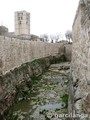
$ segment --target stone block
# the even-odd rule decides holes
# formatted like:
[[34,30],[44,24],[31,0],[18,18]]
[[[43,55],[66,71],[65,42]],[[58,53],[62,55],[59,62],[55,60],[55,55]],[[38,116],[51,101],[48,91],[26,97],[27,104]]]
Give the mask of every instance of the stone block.
[[87,84],[90,85],[90,72],[86,72],[86,76]]
[[90,115],[90,93],[88,93],[88,94],[84,99],[83,103],[83,107],[85,112]]

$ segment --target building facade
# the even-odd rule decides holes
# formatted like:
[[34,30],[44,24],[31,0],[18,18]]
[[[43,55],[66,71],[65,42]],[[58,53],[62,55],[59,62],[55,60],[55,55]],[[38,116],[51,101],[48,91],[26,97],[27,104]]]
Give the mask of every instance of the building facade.
[[25,11],[19,11],[15,12],[15,35],[30,35],[30,13]]

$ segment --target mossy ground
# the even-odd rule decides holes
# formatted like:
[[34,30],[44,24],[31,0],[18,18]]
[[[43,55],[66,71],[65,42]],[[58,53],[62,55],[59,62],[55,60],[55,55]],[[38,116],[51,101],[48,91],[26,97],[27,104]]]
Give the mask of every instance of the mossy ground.
[[[18,90],[18,98],[21,97],[23,97],[22,102],[23,104],[25,100],[26,101],[28,102],[27,106],[29,107],[29,104],[31,104],[30,101],[33,101],[33,105],[30,106],[30,110],[31,109],[34,107],[36,108],[33,111],[37,108],[34,106],[41,106],[47,104],[47,101],[51,102],[53,99],[48,96],[49,92],[50,92],[57,90],[57,87],[59,83],[56,84],[48,80],[43,79],[42,75],[43,77],[43,75],[50,76],[50,74],[54,75],[58,75],[56,76],[60,75],[64,76],[64,74],[59,74],[61,73],[53,71],[49,70],[45,69],[47,68],[50,66],[47,67],[46,65],[46,68],[42,66],[44,65],[42,64],[45,64],[45,61],[42,59],[38,59],[34,61],[29,64],[32,64],[31,68],[32,70],[32,67],[38,63],[39,65],[40,63],[42,68],[44,68],[43,74],[40,74],[38,77],[34,76],[32,78],[32,86],[33,87],[29,88],[26,83],[21,85]],[[20,109],[20,106],[18,107],[19,104],[16,105],[12,107],[12,108],[9,113],[7,117],[7,120],[18,120],[16,119],[20,116],[17,115],[21,114],[19,115],[23,114],[22,112],[18,112]],[[61,96],[62,102],[63,102],[67,105],[65,106],[67,109],[68,103],[68,96],[67,94],[63,94],[65,95]],[[46,119],[47,120],[49,120],[49,118],[48,118],[46,113],[49,111],[46,110],[44,110],[40,112],[40,114],[44,114]],[[63,61],[63,59],[61,60],[59,60],[55,61],[57,60],[53,61],[56,63],[60,63],[60,65]],[[60,109],[56,109],[55,112],[57,112],[61,111]],[[30,113],[28,110],[27,114],[31,115],[32,111]],[[51,93],[51,97],[53,97],[52,93]],[[60,92],[58,89],[58,94]],[[17,101],[19,103],[21,102],[17,100]],[[16,74],[17,76],[17,72],[15,72]],[[22,68],[21,66],[20,70]],[[66,86],[68,84],[67,82]],[[57,93],[57,92],[55,93],[56,95]],[[51,101],[49,100],[50,98],[51,100]],[[47,72],[45,71],[47,70]],[[17,107],[17,111],[16,109]],[[23,72],[23,69],[22,70]],[[60,100],[59,101],[60,103]]]

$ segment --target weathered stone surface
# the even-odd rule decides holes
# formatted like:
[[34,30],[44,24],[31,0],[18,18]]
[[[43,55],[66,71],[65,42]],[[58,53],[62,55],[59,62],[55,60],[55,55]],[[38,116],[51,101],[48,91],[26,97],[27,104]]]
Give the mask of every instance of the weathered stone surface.
[[90,114],[90,93],[85,97],[87,98],[84,98],[83,104],[84,110],[86,113]]
[[[55,56],[59,53],[60,54],[65,54],[68,58],[68,55],[70,60],[71,56],[71,45],[72,47],[71,43],[70,45],[67,44],[66,46],[63,42],[59,43],[49,43],[38,41],[31,41],[23,39],[22,41],[22,39],[5,36],[0,36],[0,59],[2,60],[3,66],[3,70],[2,68],[3,73],[5,73],[10,70],[18,66],[19,66],[24,63],[29,62],[33,60],[38,59],[44,57],[51,56],[49,55],[54,56]],[[66,51],[63,50],[66,49]]]
[[[50,65],[51,63],[56,62],[60,60],[63,60],[63,56],[58,55],[56,58],[56,56],[52,56],[39,59],[35,60],[34,61],[25,63],[18,67],[8,72],[4,75],[0,77],[0,114],[4,114],[4,112],[8,110],[8,108],[12,105],[14,100],[17,95],[19,99],[19,100],[26,99],[28,99],[24,96],[27,94],[28,94],[29,89],[31,89],[32,84],[34,79],[35,79],[41,75]],[[18,90],[18,95],[17,93]],[[51,97],[53,96],[52,94]]]
[[78,100],[75,104],[75,108],[76,114],[81,114],[82,112],[82,100]]
[[[59,70],[57,69],[57,73],[53,68],[52,70],[48,70],[44,73],[43,73],[42,77],[36,78],[36,81],[34,82],[32,87],[30,91],[28,87],[28,86],[25,85],[25,82],[24,82],[19,86],[18,91],[18,100],[17,104],[15,104],[11,110],[11,114],[9,111],[8,117],[7,115],[6,119],[9,120],[10,117],[11,119],[16,116],[17,116],[17,119],[22,118],[22,115],[23,117],[23,119],[27,119],[25,118],[27,117],[23,116],[25,114],[29,115],[30,119],[31,120],[32,118],[36,120],[42,120],[40,119],[46,120],[48,116],[49,112],[52,115],[50,119],[53,120],[57,120],[58,118],[53,116],[55,116],[57,114],[67,113],[68,99],[68,87],[69,80],[67,72],[65,75],[60,73],[58,73]],[[59,64],[62,64],[62,63],[58,63],[50,66],[54,66],[55,70],[57,67],[58,69]],[[60,119],[65,120],[64,116],[58,119]],[[65,67],[67,63],[64,63],[63,62],[63,67],[65,64]],[[68,70],[62,70],[65,72]],[[58,77],[58,82],[56,82],[57,80]],[[36,62],[40,62],[40,60]],[[54,80],[51,79],[55,78],[54,79]],[[64,82],[67,81],[68,81],[68,82]],[[23,95],[26,94],[25,96]],[[23,102],[23,106],[22,104]],[[52,112],[53,110],[53,114]],[[56,68],[55,66],[56,65]],[[42,117],[43,115],[43,118]]]
[[0,60],[0,77],[2,75],[3,71],[3,64],[1,58]]
[[59,70],[66,70],[70,69],[70,62],[63,63],[63,61],[61,64],[57,64],[56,66],[56,64],[52,64],[50,67],[50,69]]
[[74,98],[75,100],[81,98],[81,93],[80,95],[81,91],[79,87],[76,89],[76,90]]
[[[38,59],[44,57],[51,56],[49,55],[53,56],[59,53],[62,54],[60,53],[64,53],[64,45],[61,43],[48,43],[37,41],[21,40],[16,38],[12,38],[4,36],[0,36],[0,60],[2,57],[2,61],[4,65],[3,68],[3,73],[5,73],[10,70],[18,66],[19,66],[24,63],[29,62],[35,59]],[[61,51],[58,50],[61,49]]]
[[90,85],[90,72],[87,72],[86,75],[87,84]]
[[71,61],[72,57],[72,44],[68,44],[64,45],[64,53],[65,51],[66,60]]
[[[76,14],[75,19],[73,24],[72,35],[73,39],[72,52],[72,61],[71,68],[73,79],[73,83],[76,93],[75,91],[74,97],[78,103],[79,96],[80,97],[82,101],[84,97],[85,99],[85,96],[89,93],[90,89],[90,0],[80,0],[80,1]],[[85,111],[88,111],[88,106]],[[77,78],[80,81],[78,82],[77,83]]]

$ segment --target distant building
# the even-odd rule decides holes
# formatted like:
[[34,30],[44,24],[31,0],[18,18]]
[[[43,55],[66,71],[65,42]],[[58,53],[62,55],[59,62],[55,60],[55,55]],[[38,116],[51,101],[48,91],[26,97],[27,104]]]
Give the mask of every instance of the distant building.
[[0,35],[4,35],[12,38],[15,38],[23,40],[28,40],[37,41],[41,41],[41,38],[40,40],[39,36],[32,34],[30,34],[30,13],[25,11],[16,11],[15,14],[14,22],[15,24],[15,31],[13,32],[8,32],[8,28],[7,28],[4,26],[0,26]]
[[0,35],[7,35],[8,33],[8,28],[4,26],[0,26]]
[[29,13],[25,11],[19,11],[15,12],[15,35],[28,36],[30,35],[30,13]]

